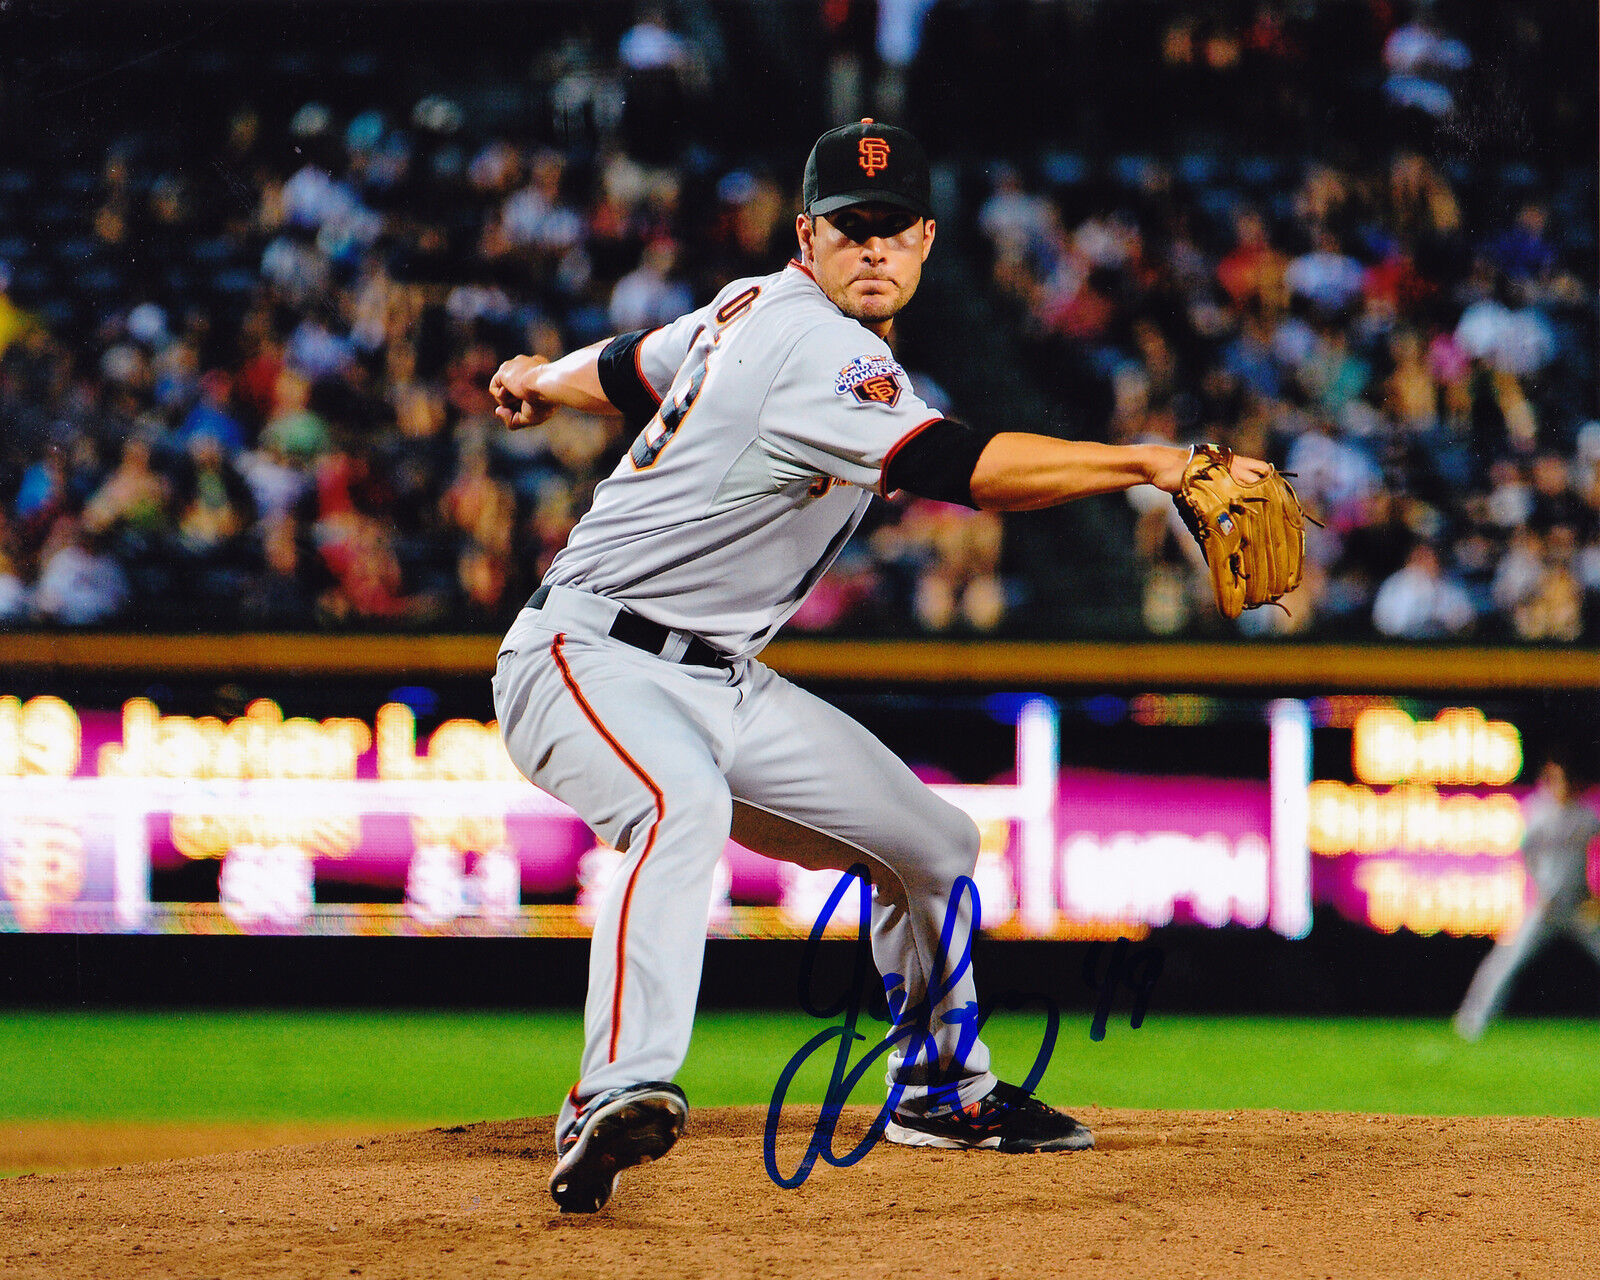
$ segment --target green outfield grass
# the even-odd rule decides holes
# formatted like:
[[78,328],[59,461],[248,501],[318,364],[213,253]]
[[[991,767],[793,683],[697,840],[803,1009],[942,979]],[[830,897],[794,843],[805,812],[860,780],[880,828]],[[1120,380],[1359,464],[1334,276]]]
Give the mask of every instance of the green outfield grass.
[[[297,1013],[243,1011],[163,1013],[13,1013],[0,1015],[0,1121],[380,1121],[423,1125],[551,1113],[570,1083],[581,1039],[577,1016],[565,1013]],[[1087,1014],[1068,1014],[1039,1093],[1055,1104],[1155,1108],[1268,1108],[1435,1114],[1600,1115],[1600,1023],[1568,1020],[1508,1020],[1495,1024],[1479,1045],[1461,1043],[1444,1020],[1152,1017],[1137,1031],[1113,1021],[1103,1042],[1091,1042]],[[796,1015],[714,1013],[702,1014],[681,1082],[694,1105],[766,1104],[783,1065],[826,1024]],[[1003,1076],[1022,1078],[1040,1044],[1041,1018],[997,1014],[984,1033]],[[790,1096],[795,1102],[820,1101],[831,1064],[831,1047],[797,1075]],[[852,1101],[880,1102],[880,1070],[867,1071]]]

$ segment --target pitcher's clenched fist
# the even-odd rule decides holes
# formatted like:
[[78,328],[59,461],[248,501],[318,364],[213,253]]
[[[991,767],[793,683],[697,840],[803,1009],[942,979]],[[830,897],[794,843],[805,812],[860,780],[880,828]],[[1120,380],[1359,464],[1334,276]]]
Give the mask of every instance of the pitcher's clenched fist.
[[545,398],[538,389],[539,369],[549,363],[546,357],[538,355],[519,355],[503,363],[491,379],[490,390],[497,404],[496,415],[510,430],[541,425],[554,413],[558,402]]

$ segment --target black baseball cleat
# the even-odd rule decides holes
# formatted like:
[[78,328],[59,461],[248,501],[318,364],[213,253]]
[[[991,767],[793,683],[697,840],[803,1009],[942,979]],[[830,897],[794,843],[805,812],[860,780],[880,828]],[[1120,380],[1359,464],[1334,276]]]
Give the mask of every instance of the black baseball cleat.
[[594,1213],[603,1207],[612,1195],[619,1172],[658,1158],[671,1149],[684,1129],[688,1112],[685,1094],[669,1082],[652,1082],[607,1091],[590,1098],[557,1139],[558,1160],[550,1179],[550,1191],[562,1213]]
[[992,1149],[1009,1153],[1072,1151],[1093,1148],[1094,1140],[1090,1130],[1071,1117],[1048,1106],[1017,1086],[1000,1082],[979,1101],[962,1108],[939,1107],[930,1115],[895,1110],[887,1123],[883,1134],[889,1141],[904,1145],[957,1149]]

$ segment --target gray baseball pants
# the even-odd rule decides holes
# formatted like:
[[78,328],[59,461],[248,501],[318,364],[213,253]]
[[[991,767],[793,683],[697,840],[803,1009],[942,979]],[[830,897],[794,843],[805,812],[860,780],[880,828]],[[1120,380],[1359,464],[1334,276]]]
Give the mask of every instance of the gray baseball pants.
[[[626,856],[597,914],[591,954],[580,1077],[562,1109],[561,1125],[574,1115],[576,1103],[615,1087],[672,1079],[688,1049],[700,980],[715,866],[731,833],[743,845],[815,869],[867,864],[873,873],[872,952],[881,974],[898,976],[908,1008],[924,1000],[954,881],[973,874],[980,835],[967,814],[935,795],[885,745],[841,712],[752,660],[739,660],[731,668],[677,664],[688,637],[673,637],[660,657],[607,635],[618,606],[590,593],[554,587],[540,609],[524,609],[508,631],[498,656],[493,695],[503,739],[515,765],[534,783],[572,808],[599,837]],[[963,1022],[943,1015],[976,1007],[970,965],[950,984],[948,970],[969,951],[970,906],[961,907],[944,980],[949,990],[933,1007],[929,1029],[938,1048],[938,1079],[955,1082],[963,1105],[978,1100],[994,1086],[988,1051],[980,1039],[958,1052]],[[896,1051],[888,1054],[888,1079],[902,1078],[913,1104],[934,1070]],[[844,919],[856,898],[851,893],[840,907]]]
[[1456,1030],[1466,1039],[1478,1040],[1490,1021],[1500,1012],[1511,992],[1518,972],[1563,931],[1573,937],[1600,963],[1600,924],[1583,914],[1575,904],[1541,902],[1530,907],[1520,927],[1510,939],[1499,940],[1484,958],[1476,971],[1455,1019]]

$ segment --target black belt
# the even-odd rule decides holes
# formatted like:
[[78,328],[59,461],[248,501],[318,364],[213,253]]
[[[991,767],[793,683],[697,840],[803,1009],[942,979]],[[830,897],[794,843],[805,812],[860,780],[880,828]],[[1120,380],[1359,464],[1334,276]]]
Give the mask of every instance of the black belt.
[[[670,629],[619,606],[619,610],[608,631],[609,636],[658,657],[675,633]],[[702,639],[691,636],[684,652],[676,661],[681,664],[720,667],[730,666],[728,658]],[[541,585],[532,595],[526,607],[540,609],[549,596],[550,587]]]

